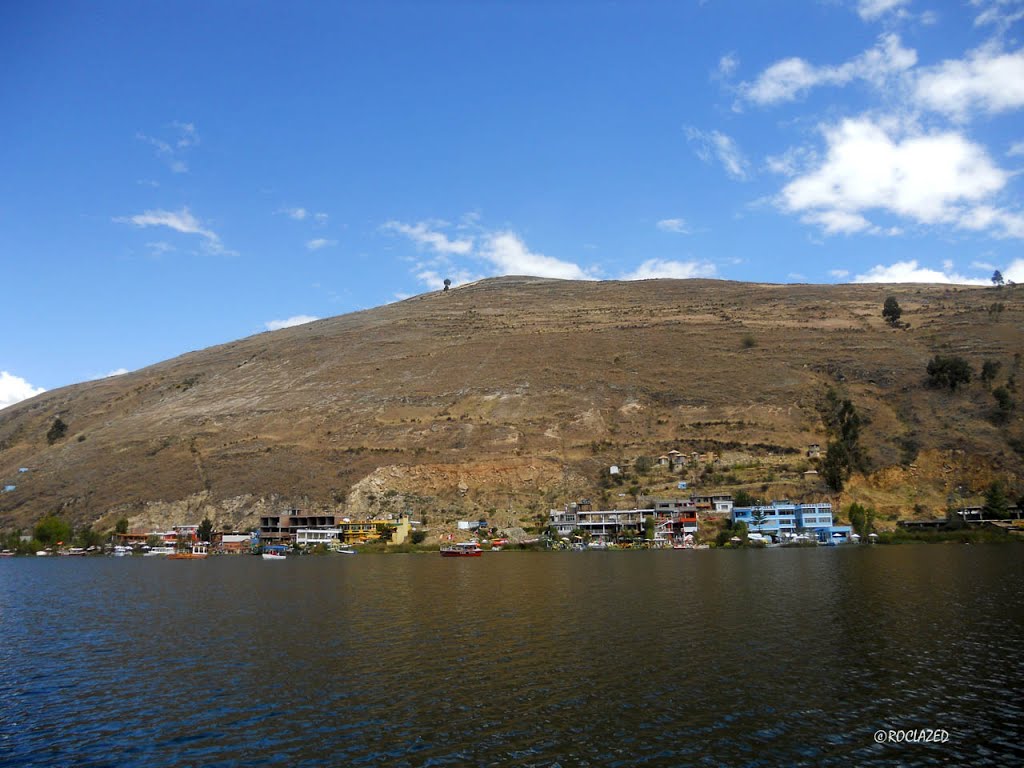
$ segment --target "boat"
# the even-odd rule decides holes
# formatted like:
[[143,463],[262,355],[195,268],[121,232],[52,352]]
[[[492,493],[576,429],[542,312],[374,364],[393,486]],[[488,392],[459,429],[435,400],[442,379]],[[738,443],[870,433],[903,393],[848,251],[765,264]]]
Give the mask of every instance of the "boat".
[[483,551],[477,542],[461,542],[457,544],[441,547],[440,551],[441,557],[476,557],[481,556]]
[[194,544],[191,549],[191,551],[176,552],[167,556],[167,559],[205,559],[208,555],[208,545],[204,544]]
[[339,548],[333,551],[338,554],[347,555],[356,555],[357,551],[353,549],[349,548]]
[[287,559],[287,548],[282,545],[266,545],[261,554],[262,559],[267,560],[282,560]]
[[173,555],[176,551],[174,546],[166,545],[151,547],[148,551],[144,552],[144,556]]
[[127,546],[121,545],[116,545],[113,550],[113,556],[131,556],[133,553],[132,548]]

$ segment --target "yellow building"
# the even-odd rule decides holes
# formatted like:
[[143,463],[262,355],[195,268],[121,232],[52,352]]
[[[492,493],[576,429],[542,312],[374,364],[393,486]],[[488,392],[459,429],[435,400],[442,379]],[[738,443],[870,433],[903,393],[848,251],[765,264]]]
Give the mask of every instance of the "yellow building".
[[409,518],[404,515],[395,520],[378,519],[365,521],[358,521],[344,520],[337,524],[340,540],[345,544],[354,544],[374,540],[379,540],[382,529],[388,528],[393,529],[388,544],[403,544],[411,532],[411,526]]

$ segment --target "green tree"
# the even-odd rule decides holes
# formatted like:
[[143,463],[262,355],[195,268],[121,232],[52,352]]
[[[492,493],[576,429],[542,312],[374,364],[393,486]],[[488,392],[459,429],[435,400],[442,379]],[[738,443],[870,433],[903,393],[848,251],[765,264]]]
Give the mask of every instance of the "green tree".
[[68,427],[64,421],[59,417],[57,417],[46,434],[47,442],[51,445],[58,441],[66,435]]
[[634,462],[634,467],[638,474],[645,474],[651,470],[654,464],[654,460],[648,456],[639,456]]
[[425,540],[427,536],[426,532],[420,529],[412,530],[410,539],[412,544],[416,545],[421,544]]
[[763,509],[759,508],[753,511],[751,515],[753,525],[755,526],[758,533],[760,533],[763,525],[769,516]]
[[1005,282],[1004,278],[1001,272],[998,269],[993,272],[993,274],[991,278],[991,282],[996,286],[1004,286]]
[[1001,424],[1006,422],[1009,418],[1013,410],[1015,405],[1008,389],[1004,387],[998,387],[991,392],[997,404],[993,419],[996,423]]
[[121,517],[116,521],[115,526],[115,533],[120,534],[124,534],[128,533],[129,525],[129,520],[125,517]]
[[754,506],[756,501],[749,492],[743,489],[738,489],[733,495],[733,502],[735,507],[747,507]]
[[946,356],[936,355],[929,362],[926,368],[930,383],[934,386],[941,387],[947,386],[954,392],[959,385],[970,383],[973,373],[971,366],[964,358],[957,356]]
[[74,532],[74,538],[78,546],[85,548],[93,547],[97,547],[101,545],[103,541],[103,537],[101,533],[93,529],[91,525],[87,525]]
[[654,517],[651,516],[644,519],[644,538],[649,541],[653,541],[655,537],[656,523]]
[[853,503],[847,510],[847,514],[854,532],[863,538],[867,536],[874,531],[874,522],[876,515],[875,509],[865,507],[857,503]]
[[1001,362],[994,360],[987,360],[983,363],[980,375],[980,379],[987,385],[992,383],[998,374],[1001,368]]
[[1008,512],[1009,504],[1006,492],[1001,482],[997,480],[991,483],[986,493],[985,500],[982,510],[983,519],[1002,519],[1006,517]]
[[213,526],[212,522],[208,518],[204,518],[198,527],[197,532],[197,537],[200,542],[208,543],[212,540]]
[[890,296],[886,298],[883,307],[882,315],[890,326],[897,327],[902,314],[902,310],[895,297]]
[[60,518],[55,515],[47,515],[38,522],[34,530],[34,538],[43,544],[48,546],[59,543],[70,541],[72,533],[70,525]]

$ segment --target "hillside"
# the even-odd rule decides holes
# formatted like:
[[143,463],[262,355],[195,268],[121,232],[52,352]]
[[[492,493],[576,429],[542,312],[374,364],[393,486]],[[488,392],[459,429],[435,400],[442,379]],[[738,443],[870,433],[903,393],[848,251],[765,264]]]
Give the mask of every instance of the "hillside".
[[[288,505],[343,508],[353,515],[410,508],[434,522],[485,514],[504,524],[535,521],[549,509],[583,494],[622,504],[625,487],[600,487],[608,465],[675,450],[718,452],[724,463],[713,472],[691,474],[699,492],[745,488],[759,495],[822,496],[825,486],[802,476],[806,446],[827,441],[819,407],[829,386],[851,399],[866,422],[861,436],[871,471],[852,477],[839,501],[868,500],[888,516],[941,514],[954,490],[970,501],[996,476],[1022,491],[1022,456],[1010,446],[1024,435],[1018,407],[1004,424],[994,422],[995,399],[976,375],[986,359],[1002,363],[994,386],[1006,385],[1024,350],[1024,290],[910,285],[764,285],[714,281],[576,282],[529,278],[497,278],[194,352],[136,372],[54,390],[0,411],[0,480],[16,489],[0,494],[0,529],[28,526],[48,511],[105,527],[124,514],[139,526],[195,521],[207,515],[223,526],[247,525],[265,511]],[[975,381],[957,392],[926,387],[926,364],[935,353],[963,355],[975,366]],[[627,482],[651,491],[673,487],[678,477],[658,469]],[[908,329],[891,329],[880,314],[889,295],[897,297]],[[51,444],[46,435],[58,417],[69,429]]]

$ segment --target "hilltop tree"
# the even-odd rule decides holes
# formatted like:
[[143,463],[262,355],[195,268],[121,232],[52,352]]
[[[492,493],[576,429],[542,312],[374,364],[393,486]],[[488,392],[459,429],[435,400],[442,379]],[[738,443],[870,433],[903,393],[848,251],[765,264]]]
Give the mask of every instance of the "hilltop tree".
[[931,385],[938,387],[948,386],[954,392],[959,385],[970,383],[973,371],[970,365],[964,358],[957,356],[944,356],[936,355],[929,362],[926,369]]
[[882,314],[891,327],[898,327],[900,318],[902,314],[902,309],[899,305],[895,297],[890,296],[885,299]]
[[449,291],[451,285],[451,281],[449,278],[445,278],[443,282],[443,291],[445,292]]
[[991,278],[991,282],[996,286],[1004,286],[1005,282],[1004,278],[1001,272],[998,269],[993,272],[993,274]]

